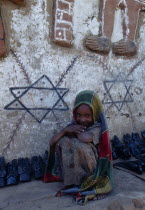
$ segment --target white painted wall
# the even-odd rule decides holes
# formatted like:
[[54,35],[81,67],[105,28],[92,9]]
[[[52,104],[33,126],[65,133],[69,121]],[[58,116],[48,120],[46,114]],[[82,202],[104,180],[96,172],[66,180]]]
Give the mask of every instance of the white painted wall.
[[[133,81],[130,90],[130,94],[133,100],[133,103],[124,103],[122,108],[119,112],[114,105],[104,105],[111,137],[115,134],[121,138],[125,132],[139,132],[145,128],[145,106],[144,102],[145,96],[145,60],[130,73],[133,66],[145,57],[145,17],[143,24],[140,29],[140,38],[137,40],[139,49],[137,56],[130,59],[114,56],[111,51],[108,56],[97,55],[86,50],[83,44],[86,35],[91,34],[97,35],[99,30],[98,13],[99,0],[79,0],[75,1],[74,14],[74,47],[69,49],[54,45],[51,40],[51,35],[52,27],[50,23],[52,18],[48,11],[52,10],[48,0],[32,0],[27,2],[27,7],[20,8],[10,3],[4,3],[1,7],[7,34],[8,48],[8,56],[0,61],[0,82],[1,86],[0,91],[0,128],[1,132],[0,145],[0,154],[5,156],[6,159],[10,159],[35,155],[39,154],[43,154],[48,145],[50,137],[58,130],[69,122],[71,118],[71,112],[74,98],[77,93],[84,89],[91,89],[97,91],[103,101],[109,101],[103,83],[106,80],[113,81],[120,72],[123,79],[127,79],[126,83],[127,87],[132,79]],[[14,99],[8,88],[12,87],[26,87],[38,80],[43,75],[47,75],[55,85],[66,71],[75,57],[77,57],[75,64],[65,76],[63,80],[60,84],[60,88],[67,88],[70,90],[64,98],[70,109],[69,111],[60,112],[58,111],[55,112],[56,117],[51,113],[39,124],[31,115],[20,110],[6,110],[3,108]],[[126,92],[125,86],[120,82],[113,84],[111,91],[112,96],[116,101],[120,99],[124,101],[124,96]],[[115,25],[112,40],[115,41],[121,38],[122,29],[120,27],[120,14],[118,10],[116,13]],[[37,100],[39,105],[41,94],[36,93],[36,99],[33,101],[30,95],[27,104],[30,99],[30,105],[35,107]],[[19,66],[10,50],[11,49],[14,51],[20,61],[25,68],[25,71]],[[30,80],[29,84],[25,77],[25,72]],[[45,95],[45,103],[50,98]]]

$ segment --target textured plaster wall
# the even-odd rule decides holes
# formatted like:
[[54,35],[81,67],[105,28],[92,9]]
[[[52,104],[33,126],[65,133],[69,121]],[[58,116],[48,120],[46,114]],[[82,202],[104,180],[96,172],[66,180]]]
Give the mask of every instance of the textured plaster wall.
[[[1,133],[0,142],[0,154],[5,156],[8,159],[30,156],[37,154],[43,154],[48,145],[49,138],[58,130],[69,122],[71,118],[71,112],[74,98],[77,93],[84,89],[92,89],[97,91],[104,104],[111,138],[115,133],[120,137],[127,132],[136,132],[145,129],[145,91],[144,87],[145,83],[145,60],[142,59],[145,57],[145,15],[143,18],[137,41],[139,47],[138,54],[132,58],[115,57],[111,52],[106,56],[96,54],[88,51],[84,46],[84,40],[86,36],[90,34],[97,35],[99,31],[98,8],[99,0],[79,0],[75,1],[73,23],[73,30],[74,36],[73,47],[69,49],[56,45],[51,41],[52,31],[53,14],[52,9],[53,1],[43,0],[28,0],[25,7],[20,7],[7,1],[2,2],[1,7],[3,20],[6,34],[7,52],[7,57],[0,60],[0,129]],[[40,124],[25,110],[8,110],[3,108],[14,100],[14,96],[10,92],[9,88],[14,87],[27,87],[39,79],[42,75],[46,75],[56,86],[59,81],[58,87],[70,89],[63,99],[71,110],[65,111],[58,111],[50,112]],[[31,91],[23,100],[34,109],[39,104],[45,105],[55,101],[55,93],[51,94],[52,99],[46,94],[36,91],[34,95]],[[120,22],[120,11],[116,10],[114,30],[111,40],[116,41],[122,37],[122,30]],[[14,104],[12,108],[17,108]],[[112,95],[110,99],[108,94]],[[44,97],[41,103],[41,97]]]

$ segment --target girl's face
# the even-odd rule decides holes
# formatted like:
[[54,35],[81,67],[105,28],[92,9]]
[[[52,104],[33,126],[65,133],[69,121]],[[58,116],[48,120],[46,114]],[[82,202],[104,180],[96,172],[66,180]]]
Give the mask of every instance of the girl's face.
[[77,109],[76,107],[75,114],[76,123],[79,125],[81,125],[87,127],[93,124],[93,114],[92,110],[89,106],[85,104],[81,104]]

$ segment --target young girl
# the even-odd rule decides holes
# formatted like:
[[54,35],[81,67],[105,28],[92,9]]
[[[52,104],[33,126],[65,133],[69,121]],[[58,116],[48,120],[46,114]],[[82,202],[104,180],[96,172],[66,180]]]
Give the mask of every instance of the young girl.
[[[64,185],[68,188],[71,188],[68,190],[64,190],[60,191],[61,194],[65,194],[74,193],[74,189],[77,195],[81,196],[81,201],[85,202],[90,199],[99,194],[107,193],[112,190],[111,183],[111,171],[112,167],[111,162],[112,159],[108,132],[103,111],[102,103],[96,93],[92,91],[87,90],[81,92],[77,95],[74,103],[73,116],[73,120],[67,127],[63,129],[50,140],[50,152],[49,161],[48,165],[47,172],[44,177],[44,181],[47,182],[63,180]],[[72,187],[77,185],[77,188]]]

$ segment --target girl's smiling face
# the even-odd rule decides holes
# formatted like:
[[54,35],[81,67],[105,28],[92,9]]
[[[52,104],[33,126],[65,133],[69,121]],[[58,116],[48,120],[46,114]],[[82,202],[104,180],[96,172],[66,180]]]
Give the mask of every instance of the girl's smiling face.
[[93,124],[93,114],[92,109],[88,106],[90,105],[85,104],[81,104],[80,106],[76,108],[75,113],[74,111],[75,115],[76,122],[79,126],[80,125],[87,127],[88,127]]

